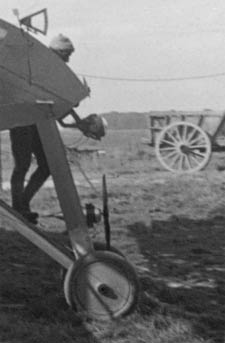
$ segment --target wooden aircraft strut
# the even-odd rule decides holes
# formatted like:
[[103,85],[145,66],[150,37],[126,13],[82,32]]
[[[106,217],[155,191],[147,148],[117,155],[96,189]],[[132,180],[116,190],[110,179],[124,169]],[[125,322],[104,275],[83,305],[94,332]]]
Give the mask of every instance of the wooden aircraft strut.
[[15,230],[43,251],[57,262],[63,267],[68,269],[74,261],[69,258],[68,254],[64,253],[57,247],[52,243],[51,243],[38,231],[36,227],[28,222],[20,215],[15,211],[7,204],[2,200],[0,198],[0,215],[4,225],[9,229]]

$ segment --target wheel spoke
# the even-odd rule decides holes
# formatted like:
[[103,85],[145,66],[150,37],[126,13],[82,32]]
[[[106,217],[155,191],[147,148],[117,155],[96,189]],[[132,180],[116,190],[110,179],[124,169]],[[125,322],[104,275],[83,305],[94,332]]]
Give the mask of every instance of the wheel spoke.
[[178,163],[178,170],[181,171],[183,169],[184,155],[181,155],[179,160]]
[[190,170],[192,168],[190,160],[188,155],[186,153],[185,155],[185,159],[187,163],[187,169]]
[[187,136],[187,125],[182,126],[184,127],[183,136],[183,138],[186,142]]
[[177,140],[173,135],[173,134],[168,131],[166,134],[176,143],[179,142]]
[[174,150],[174,151],[168,154],[163,155],[163,157],[169,159],[173,157],[174,156],[178,156],[177,151]]
[[203,143],[204,145],[205,139],[204,141],[203,137],[199,136],[190,141],[188,143],[192,145],[197,143],[202,144]]
[[190,141],[196,133],[196,130],[195,129],[191,127],[192,131],[189,135],[188,137],[187,135],[187,141],[190,142]]
[[199,165],[199,164],[201,161],[200,162],[198,158],[195,158],[197,157],[192,155],[190,156],[191,160],[196,164],[194,165]]
[[163,147],[159,149],[161,150],[159,151],[163,151],[161,152],[166,151],[175,151],[175,148],[173,147],[167,147],[169,148],[165,147],[166,148]]
[[180,140],[178,141],[183,141],[183,136],[182,138],[181,133],[178,127],[175,127],[175,131],[177,134],[177,138]]
[[200,145],[201,144],[197,145],[193,145],[189,146],[189,149],[197,149],[206,148],[207,150],[207,145],[206,144],[202,145],[204,144]]
[[206,155],[199,152],[193,151],[189,152],[193,155],[197,156],[201,158],[204,158],[205,156]]
[[176,162],[177,164],[177,160],[178,161],[180,156],[178,155],[176,156],[175,157],[172,161],[172,163],[170,163],[170,167],[172,168],[175,164]]
[[175,147],[177,145],[175,144],[171,141],[165,140],[167,139],[163,139],[162,138],[161,143],[164,143]]
[[163,155],[165,156],[162,155],[162,158],[165,160],[167,160],[167,162],[171,167],[175,165],[175,164],[179,159],[181,155],[180,155],[180,154],[176,152],[178,151],[168,154]]

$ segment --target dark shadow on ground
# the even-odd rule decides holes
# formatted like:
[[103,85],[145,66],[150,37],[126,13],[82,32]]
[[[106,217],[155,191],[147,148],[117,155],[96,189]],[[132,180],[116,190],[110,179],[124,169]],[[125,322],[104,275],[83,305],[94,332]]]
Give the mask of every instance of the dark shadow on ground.
[[14,232],[6,231],[2,229],[0,232],[0,255],[1,257],[0,270],[1,275],[0,280],[0,341],[15,342],[66,342],[83,343],[92,342],[97,343],[98,339],[92,333],[78,315],[69,308],[65,300],[63,290],[63,281],[61,277],[61,267],[44,253],[35,247],[21,236]]
[[205,220],[193,220],[189,218],[172,216],[168,221],[153,221],[149,227],[140,221],[128,227],[131,234],[135,239],[144,258],[144,264],[150,270],[140,277],[144,293],[144,297],[140,306],[140,311],[144,313],[151,311],[151,307],[154,302],[150,301],[153,299],[169,313],[175,316],[190,320],[197,335],[205,339],[211,339],[218,343],[224,343],[225,333],[225,216],[215,216]]

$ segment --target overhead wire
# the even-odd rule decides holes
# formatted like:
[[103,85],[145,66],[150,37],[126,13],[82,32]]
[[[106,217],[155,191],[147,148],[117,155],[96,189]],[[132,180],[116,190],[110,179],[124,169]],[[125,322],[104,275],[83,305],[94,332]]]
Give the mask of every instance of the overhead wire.
[[225,76],[225,72],[221,72],[221,73],[210,74],[200,75],[184,76],[180,77],[172,77],[146,78],[135,78],[117,77],[105,76],[101,75],[97,75],[81,73],[77,73],[78,76],[95,79],[106,80],[111,81],[132,82],[170,82],[183,81],[194,80],[207,79],[211,79]]

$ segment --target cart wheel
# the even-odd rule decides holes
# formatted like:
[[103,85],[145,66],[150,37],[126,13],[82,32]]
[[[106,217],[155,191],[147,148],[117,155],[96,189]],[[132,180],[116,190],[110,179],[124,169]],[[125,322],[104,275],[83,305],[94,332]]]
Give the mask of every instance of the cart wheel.
[[210,138],[208,136],[200,127],[192,123],[182,122],[177,122],[165,127],[159,134],[157,138],[156,145],[156,155],[161,164],[168,170],[174,172],[184,172],[189,173],[201,170],[206,166],[209,161],[212,151]]
[[87,255],[80,260],[76,262],[68,269],[64,283],[64,292],[67,303],[73,308],[79,311],[80,310],[90,318],[100,320],[107,320],[119,317],[126,314],[132,310],[136,304],[138,299],[139,287],[137,276],[133,267],[123,258],[114,253],[106,251],[102,252],[98,251],[93,254]]

